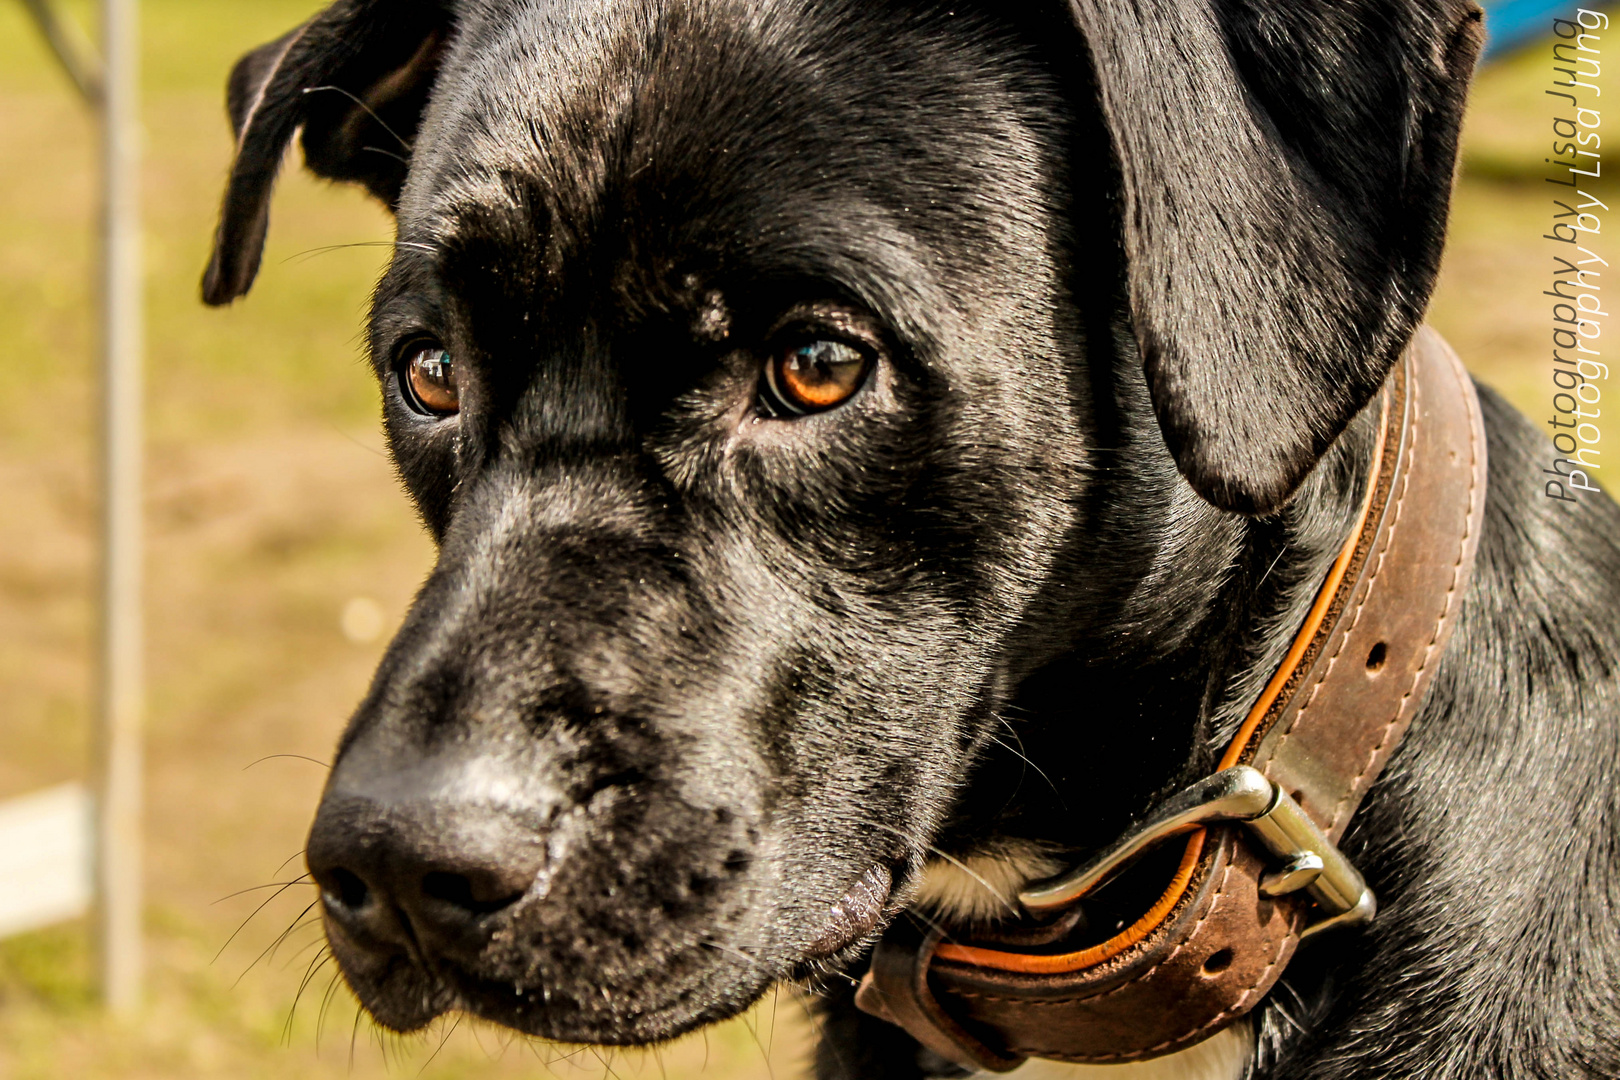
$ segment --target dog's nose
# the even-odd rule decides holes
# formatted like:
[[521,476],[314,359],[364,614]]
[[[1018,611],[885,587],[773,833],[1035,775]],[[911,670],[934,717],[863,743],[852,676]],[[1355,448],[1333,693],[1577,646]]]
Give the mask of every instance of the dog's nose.
[[422,952],[432,955],[477,952],[495,929],[493,916],[512,906],[529,891],[545,861],[545,839],[529,815],[507,804],[457,790],[457,785],[427,782],[418,774],[413,784],[391,776],[368,786],[339,775],[323,800],[309,838],[307,860],[327,914],[357,946]]

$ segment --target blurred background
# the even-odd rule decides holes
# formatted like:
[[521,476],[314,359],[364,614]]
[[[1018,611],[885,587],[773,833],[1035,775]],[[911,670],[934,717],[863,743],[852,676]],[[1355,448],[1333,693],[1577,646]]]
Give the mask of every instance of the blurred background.
[[[224,77],[239,54],[288,30],[319,6],[312,0],[145,0],[142,31],[147,332],[147,973],[144,1005],[132,1020],[111,1020],[96,1007],[88,925],[80,920],[0,940],[0,1078],[702,1076],[723,1080],[796,1073],[806,1045],[801,1007],[784,991],[745,1018],[651,1054],[568,1053],[467,1023],[404,1039],[375,1033],[320,956],[317,926],[299,916],[314,897],[310,886],[267,887],[299,876],[304,835],[336,737],[433,554],[384,457],[375,384],[361,360],[359,327],[392,230],[385,213],[355,190],[327,186],[292,168],[281,181],[262,272],[253,294],[227,311],[203,309],[196,295],[231,146],[222,104]],[[0,312],[11,374],[0,376],[0,801],[88,775],[92,659],[95,128],[15,0],[0,0]],[[1548,121],[1546,49],[1536,48],[1491,65],[1475,87],[1446,264],[1430,318],[1479,376],[1537,419],[1546,414],[1545,313]],[[95,24],[87,1],[60,5],[85,28]]]

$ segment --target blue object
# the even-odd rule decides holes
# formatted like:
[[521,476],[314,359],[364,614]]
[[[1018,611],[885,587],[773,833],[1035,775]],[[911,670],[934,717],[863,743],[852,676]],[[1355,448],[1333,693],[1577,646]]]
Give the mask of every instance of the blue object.
[[1551,22],[1554,17],[1570,18],[1578,7],[1585,7],[1591,10],[1609,7],[1609,0],[1499,0],[1485,4],[1485,22],[1487,37],[1483,60],[1488,63],[1551,34]]

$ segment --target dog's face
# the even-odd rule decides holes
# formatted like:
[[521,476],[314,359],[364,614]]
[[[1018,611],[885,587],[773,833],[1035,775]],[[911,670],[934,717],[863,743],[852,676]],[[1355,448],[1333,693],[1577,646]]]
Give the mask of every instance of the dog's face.
[[[725,2],[667,12],[515,6],[470,22],[448,58],[399,203],[400,252],[380,285],[370,327],[395,458],[440,543],[440,560],[351,727],[310,852],[329,897],[339,867],[370,879],[348,844],[380,814],[425,814],[457,832],[499,828],[522,838],[520,896],[454,941],[423,943],[438,978],[430,980],[369,924],[364,905],[327,904],[336,952],[367,1003],[385,1022],[408,1028],[459,1002],[513,1025],[577,1041],[659,1037],[739,1007],[807,961],[859,943],[876,927],[893,879],[911,876],[982,732],[1002,646],[1073,522],[1084,454],[1065,345],[1075,337],[1051,249],[1066,246],[1044,137],[1030,126],[1057,104],[1003,33],[947,31],[950,21],[783,7],[760,19]],[[379,797],[380,777],[431,772],[434,787]],[[877,103],[933,98],[924,122]],[[435,850],[424,863],[456,874],[464,856]],[[389,836],[390,859],[421,841]]]
[[[1296,402],[1230,403],[1245,375],[1215,376],[1158,272],[1136,279],[1154,223],[1127,148],[1131,108],[1109,103],[1109,72],[1086,66],[1108,28],[1060,7],[1008,21],[975,4],[726,0],[378,4],[349,0],[239,66],[231,106],[243,139],[207,293],[216,302],[245,291],[256,262],[274,156],[299,124],[316,171],[364,183],[397,209],[399,245],[375,297],[369,337],[394,457],[441,554],[345,736],[309,845],[332,946],[351,985],[381,1023],[410,1030],[455,1007],[546,1037],[610,1043],[657,1040],[743,1009],[774,981],[852,959],[903,903],[1020,677],[1106,628],[1153,566],[1165,525],[1121,530],[1121,507],[1151,488],[1186,521],[1232,519],[1192,493],[1240,511],[1274,508],[1378,383],[1420,308],[1348,285],[1301,331],[1329,336],[1340,373],[1257,360],[1258,386],[1308,396],[1319,414],[1287,431]],[[1437,212],[1429,205],[1330,246],[1351,276],[1380,244],[1403,244]],[[1406,268],[1426,293],[1435,254],[1419,243]],[[1185,257],[1220,262],[1208,237],[1184,239]],[[1224,278],[1193,291],[1219,307]]]

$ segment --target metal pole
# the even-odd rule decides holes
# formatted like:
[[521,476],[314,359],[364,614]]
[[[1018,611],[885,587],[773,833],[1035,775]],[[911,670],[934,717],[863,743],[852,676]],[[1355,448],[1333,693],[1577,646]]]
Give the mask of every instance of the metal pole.
[[101,96],[101,75],[73,24],[59,18],[48,0],[22,0],[23,5],[33,18],[47,44],[86,102],[95,108],[98,104]]
[[103,1001],[112,1012],[128,1014],[139,1005],[142,962],[141,841],[143,688],[142,567],[142,336],[142,258],[139,227],[138,0],[102,0],[103,95],[102,104],[101,340],[101,545],[97,723],[97,935],[99,974]]

